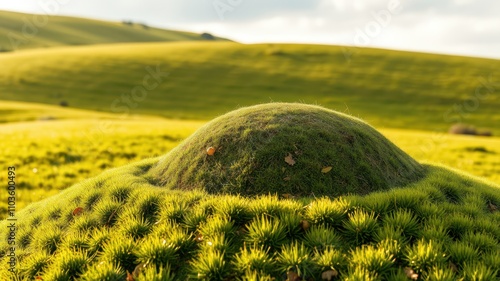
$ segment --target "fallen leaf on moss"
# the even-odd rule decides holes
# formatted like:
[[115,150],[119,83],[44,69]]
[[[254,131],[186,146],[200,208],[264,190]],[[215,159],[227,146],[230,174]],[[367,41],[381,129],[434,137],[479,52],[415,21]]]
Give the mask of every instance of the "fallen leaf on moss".
[[457,265],[456,265],[452,262],[449,263],[449,267],[452,271],[452,272],[456,273],[458,272],[458,268]]
[[406,267],[405,266],[404,271],[407,276],[410,275],[414,273],[413,269],[410,268],[410,267]]
[[292,271],[288,271],[287,274],[287,280],[290,281],[299,281],[303,279],[296,273]]
[[294,166],[296,162],[293,158],[292,154],[290,153],[289,152],[288,156],[285,157],[285,162],[291,166]]
[[417,280],[419,277],[420,276],[416,273],[415,273],[413,269],[409,267],[405,267],[404,270],[404,271],[408,278],[410,278],[412,280]]
[[207,149],[207,153],[209,156],[213,156],[215,154],[216,150],[214,147],[210,147]]
[[136,278],[139,277],[139,276],[144,269],[147,265],[148,264],[142,263],[138,265],[137,265],[132,273],[132,278]]
[[328,270],[322,273],[322,280],[326,280],[331,281],[333,278],[338,276],[338,272],[336,270],[332,269],[333,270]]
[[246,227],[240,227],[237,231],[236,229],[236,234],[238,235],[242,235],[248,231],[244,228]]
[[135,280],[132,274],[130,274],[127,270],[127,274],[126,281],[135,281]]
[[81,207],[77,207],[77,208],[73,210],[72,214],[74,215],[72,216],[77,216],[81,215],[84,211],[85,210]]
[[310,223],[306,220],[302,220],[299,225],[304,231],[307,231],[310,227]]
[[489,203],[488,206],[489,211],[493,213],[494,212],[498,210],[498,207],[495,205],[491,203]]
[[328,173],[334,168],[330,166],[328,166],[323,168],[322,168],[321,172],[324,174]]
[[199,234],[195,237],[195,241],[199,243],[203,242],[203,236],[200,234]]

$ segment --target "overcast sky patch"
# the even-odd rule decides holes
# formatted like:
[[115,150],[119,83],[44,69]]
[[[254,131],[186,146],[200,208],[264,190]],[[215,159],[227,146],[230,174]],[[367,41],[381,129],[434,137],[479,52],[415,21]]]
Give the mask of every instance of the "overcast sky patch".
[[[200,32],[209,32],[245,43],[278,42],[337,44],[430,52],[500,58],[500,1],[490,0],[473,1],[469,0],[373,0],[369,1],[359,0],[185,0],[181,1],[163,0],[111,0],[107,1],[89,0],[82,1],[70,0],[26,0],[22,1],[0,1],[0,9],[37,13],[44,13],[48,11],[53,14],[78,16],[117,21],[131,20],[161,27]],[[390,6],[398,6],[397,11],[391,11]]]

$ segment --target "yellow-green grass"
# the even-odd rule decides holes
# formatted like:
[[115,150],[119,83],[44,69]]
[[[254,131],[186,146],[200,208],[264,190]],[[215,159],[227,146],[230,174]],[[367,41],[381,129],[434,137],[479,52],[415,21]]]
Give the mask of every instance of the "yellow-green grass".
[[[171,43],[149,43],[88,46],[0,54],[0,99],[56,104],[65,101],[72,107],[119,113],[128,112],[159,115],[166,117],[207,120],[239,107],[272,101],[279,102],[303,102],[320,105],[364,119],[376,127],[447,131],[454,123],[464,122],[500,135],[499,95],[494,92],[499,88],[500,60],[461,57],[372,49],[362,49],[348,62],[343,54],[344,48],[337,46],[296,45],[245,45],[228,42],[175,42]],[[147,79],[155,71],[156,77]]]
[[[16,166],[18,173],[17,181],[18,187],[17,202],[18,208],[22,208],[28,204],[50,196],[86,178],[94,176],[109,168],[116,167],[133,161],[161,155],[166,153],[204,124],[204,120],[197,122],[182,120],[172,120],[139,116],[122,118],[120,115],[106,114],[60,107],[25,103],[1,102],[1,108],[5,110],[2,118],[16,123],[0,124],[3,137],[0,141],[1,146],[0,161],[2,166]],[[395,129],[382,129],[381,133],[417,160],[442,164],[459,169],[500,184],[500,138],[492,138],[445,135],[430,132]],[[28,121],[43,119],[50,115],[56,120],[46,121]],[[5,218],[6,205],[0,208],[1,217]],[[7,193],[1,193],[0,200],[6,202]],[[111,128],[105,133],[100,129]],[[95,141],[93,146],[90,140]],[[32,169],[37,169],[35,174]]]
[[[89,177],[94,176],[107,169],[151,157],[159,156],[177,145],[177,143],[188,136],[203,123],[185,120],[179,121],[143,116],[124,116],[98,113],[89,111],[70,109],[62,109],[58,107],[22,103],[0,102],[5,114],[2,118],[13,122],[0,124],[2,134],[1,143],[0,163],[2,167],[15,166],[17,171],[16,181],[18,190],[17,199],[18,208],[22,208],[28,203],[40,200]],[[1,218],[5,217],[6,206],[0,206]],[[7,194],[1,193],[0,199],[6,199]]]
[[[310,280],[321,280],[324,273],[338,275],[341,279],[356,280],[406,280],[405,268],[409,268],[422,279],[444,280],[491,280],[499,279],[500,255],[500,212],[491,210],[492,206],[500,206],[500,187],[440,166],[424,165],[428,173],[424,179],[409,185],[363,196],[353,195],[334,198],[282,198],[282,194],[250,198],[222,195],[212,195],[197,191],[176,191],[152,185],[144,176],[161,158],[154,158],[109,171],[76,185],[48,199],[31,205],[17,214],[16,251],[15,276],[21,280],[31,280],[38,276],[46,280],[123,280],[128,270],[138,280],[151,280],[152,275],[163,280],[185,280],[189,277],[196,280],[247,280],[255,275],[270,280],[287,274]],[[3,277],[13,276],[9,272],[8,221],[1,221],[0,228],[2,257],[0,271]]]
[[120,117],[115,114],[101,113],[93,111],[76,109],[53,106],[48,106],[43,104],[9,101],[0,101],[0,123],[19,122],[42,121],[47,121],[71,119],[101,119],[105,118],[110,119],[117,119]]
[[500,184],[500,138],[495,138],[453,135],[444,133],[406,130],[385,129],[381,130],[383,134],[406,152],[416,159],[448,166],[482,177]]
[[203,40],[200,34],[162,29],[145,26],[139,22],[131,25],[122,23],[71,17],[57,16],[50,16],[42,14],[37,15],[5,11],[0,11],[0,51],[9,51],[21,49],[44,48],[58,46],[65,46],[135,42],[181,41]]
[[[39,279],[48,280],[123,280],[128,273],[136,280],[185,280],[272,279],[294,276],[294,280],[324,280],[325,274],[347,280],[406,280],[409,270],[423,280],[494,280],[500,278],[500,211],[500,186],[443,166],[421,164],[425,176],[387,189],[367,193],[357,190],[348,190],[341,196],[334,192],[329,197],[303,196],[297,193],[283,194],[284,190],[256,187],[260,196],[225,195],[225,189],[213,194],[199,190],[181,191],[162,185],[161,176],[155,170],[164,165],[168,157],[162,156],[141,161],[108,171],[72,186],[51,197],[9,214],[17,219],[14,227],[11,220],[0,221],[0,275],[25,280]],[[339,115],[346,126],[344,133],[373,130],[358,120]],[[114,120],[116,126],[127,123],[130,128],[170,123],[149,118],[142,120]],[[288,110],[298,107],[320,117],[324,114],[335,116],[331,111],[315,112],[319,108],[302,105],[286,106],[279,104],[289,116]],[[60,120],[48,125],[72,124],[84,131],[85,120]],[[115,141],[131,137],[130,130],[112,130],[107,126],[109,134],[116,134]],[[270,133],[266,138],[273,136],[273,127],[263,127],[259,118],[254,126]],[[266,105],[240,110],[236,113],[256,113]],[[312,118],[307,126],[312,128],[328,120]],[[369,147],[382,138],[363,138]],[[249,116],[245,114],[234,120],[244,125]],[[38,133],[46,131],[48,121],[38,125]],[[338,164],[356,169],[356,164],[346,161]],[[25,126],[24,121],[0,126]],[[183,144],[192,142],[198,140],[195,135]],[[320,146],[311,148],[323,151],[330,149]],[[266,110],[271,117],[276,115],[273,110]],[[188,131],[201,124],[192,123]],[[224,116],[214,121],[224,123]],[[86,144],[87,150],[92,150],[92,145]],[[198,181],[203,178],[193,178],[187,180]],[[232,154],[240,153],[233,147]],[[171,126],[180,125],[170,121]],[[243,150],[247,143],[241,142]],[[206,127],[197,132],[206,132]],[[138,144],[127,144],[133,148]]]

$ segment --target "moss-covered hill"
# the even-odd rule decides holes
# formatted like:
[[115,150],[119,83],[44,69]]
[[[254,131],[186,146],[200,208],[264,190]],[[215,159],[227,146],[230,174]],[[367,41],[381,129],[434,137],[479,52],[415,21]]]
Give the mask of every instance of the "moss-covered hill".
[[[346,194],[365,194],[375,191],[409,183],[424,175],[423,168],[374,129],[362,121],[349,116],[319,107],[299,104],[273,103],[240,109],[215,119],[206,125],[168,154],[152,169],[150,176],[162,186],[172,189],[202,189],[210,193],[226,193],[248,195],[272,193],[287,193],[302,196],[322,195],[335,196]],[[213,149],[213,155],[208,155],[207,149]]]
[[[156,168],[164,164],[168,156],[147,160],[109,171],[67,189],[55,196],[29,206],[17,214],[15,239],[9,241],[8,221],[0,222],[1,277],[10,277],[9,257],[15,253],[12,265],[13,274],[20,280],[130,280],[456,280],[498,280],[500,263],[500,186],[446,168],[428,164],[415,164],[425,172],[421,178],[395,185],[391,188],[367,193],[365,189],[352,190],[350,195],[326,197],[299,196],[258,186],[259,194],[251,197],[225,194],[223,189],[216,195],[202,190],[179,190],[162,186]],[[313,113],[316,109],[325,118],[345,123],[347,133],[353,134],[373,129],[358,120],[311,106]],[[390,151],[409,161],[408,157],[387,142]],[[270,121],[278,115],[276,110],[267,110]],[[383,141],[370,131],[372,137],[365,140]],[[357,162],[344,162],[354,170]],[[284,113],[295,107],[282,105]],[[315,127],[317,120],[308,125],[311,129]],[[324,151],[325,147],[317,147],[317,151]],[[249,108],[232,114],[239,115]],[[323,177],[321,173],[310,177]],[[372,147],[368,142],[364,149]]]

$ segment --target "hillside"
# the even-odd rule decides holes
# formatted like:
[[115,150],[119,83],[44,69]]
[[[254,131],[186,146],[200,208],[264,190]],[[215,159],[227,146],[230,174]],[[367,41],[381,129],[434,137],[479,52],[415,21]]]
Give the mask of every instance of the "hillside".
[[[18,173],[24,176],[17,178],[17,208],[23,208],[27,204],[45,198],[89,177],[95,176],[107,169],[151,157],[157,157],[169,151],[203,125],[206,121],[172,120],[142,116],[124,116],[120,114],[109,114],[54,106],[29,103],[0,101],[1,115],[0,129],[3,135],[0,145],[3,149],[0,154],[0,164],[17,167]],[[421,131],[394,129],[385,129],[380,132],[417,160],[446,165],[485,178],[500,185],[500,137],[480,138],[469,136],[447,135],[436,138],[436,133]],[[5,217],[6,205],[0,207],[0,219]],[[8,193],[0,193],[0,201],[6,201]]]
[[[214,120],[162,157],[152,158],[108,171],[66,189],[58,194],[10,214],[16,221],[0,220],[0,275],[21,280],[153,280],[314,280],[497,280],[500,276],[500,199],[499,186],[442,166],[417,163],[363,121],[341,113],[310,105],[273,103],[237,110]],[[241,156],[238,149],[223,150],[220,145],[214,154],[204,148],[214,141],[224,141],[252,154],[249,160],[259,164],[248,166],[252,179],[280,180],[279,170],[307,179],[322,179],[324,186],[316,185],[305,194],[297,182],[288,187],[276,189],[264,181],[248,182],[254,196],[235,194],[226,188],[228,184],[239,180],[239,173],[226,173],[216,186],[203,186],[207,174],[201,176],[197,170],[214,173],[240,169],[240,162],[224,163],[231,156]],[[355,188],[346,188],[355,178],[330,181],[324,179],[339,179],[338,169],[346,171],[362,167],[374,177],[363,177],[363,181],[377,183],[377,176],[390,175],[392,188],[384,188],[385,184],[368,190],[358,183]],[[323,151],[329,160],[342,159],[333,169],[325,171],[316,165]],[[223,128],[232,123],[241,124],[242,136],[248,136],[248,141],[241,142]],[[185,147],[188,151],[176,164],[179,168],[178,172],[162,169]],[[278,173],[258,172],[265,163],[258,160],[261,151],[269,152],[270,168]],[[283,157],[282,148],[305,150],[294,153],[295,164]],[[348,161],[354,151],[337,148],[351,146],[355,150],[366,150],[354,161]],[[164,177],[185,181],[174,187],[163,184]],[[313,144],[306,134],[317,134],[323,141],[317,145]],[[390,165],[400,160],[411,165],[400,169]],[[307,165],[317,171],[306,177],[301,174]],[[205,160],[191,166],[192,158],[202,154]],[[287,130],[287,124],[273,121],[293,120],[293,130]],[[183,172],[199,174],[188,179]],[[8,175],[15,180],[16,176],[12,170]],[[283,140],[280,147],[273,140]],[[385,166],[380,169],[378,159]],[[280,165],[273,164],[279,158]]]
[[4,51],[21,49],[42,48],[58,46],[66,46],[134,42],[186,41],[203,40],[200,34],[179,31],[167,30],[150,27],[141,23],[136,23],[130,24],[61,16],[43,16],[5,11],[0,11],[0,50]]
[[[228,42],[172,42],[89,46],[30,51],[0,54],[0,99],[55,104],[65,101],[72,107],[119,113],[153,114],[173,118],[196,119],[206,120],[237,107],[272,101],[292,102],[299,101],[320,105],[359,117],[380,128],[397,128],[446,131],[453,123],[464,122],[499,134],[500,111],[500,97],[494,92],[499,82],[496,72],[500,67],[500,60],[437,55],[372,49],[360,49],[350,62],[346,61],[342,47],[303,45],[244,45]],[[143,87],[144,79],[155,72],[158,82],[148,80],[148,91]]]

